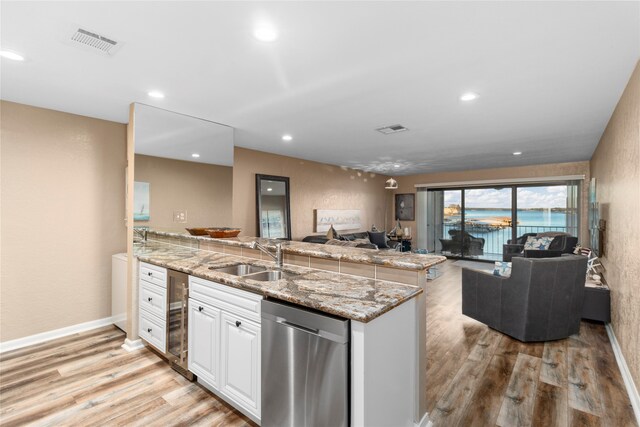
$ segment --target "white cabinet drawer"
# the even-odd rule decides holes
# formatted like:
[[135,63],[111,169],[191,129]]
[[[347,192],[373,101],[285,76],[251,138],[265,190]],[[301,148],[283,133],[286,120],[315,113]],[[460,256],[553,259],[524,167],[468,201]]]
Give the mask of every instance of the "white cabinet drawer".
[[139,275],[139,279],[145,281],[155,284],[161,287],[166,289],[167,274],[167,270],[165,268],[142,262],[141,261]]
[[157,316],[162,320],[166,321],[166,294],[167,290],[151,283],[144,281],[140,281],[139,296],[139,307]]
[[227,286],[203,279],[190,276],[190,297],[213,305],[230,312],[239,314],[253,321],[260,322],[260,311],[262,296],[260,295]]
[[166,352],[166,327],[164,322],[152,315],[142,310],[140,311],[139,326],[140,324],[139,333],[140,337],[163,353]]

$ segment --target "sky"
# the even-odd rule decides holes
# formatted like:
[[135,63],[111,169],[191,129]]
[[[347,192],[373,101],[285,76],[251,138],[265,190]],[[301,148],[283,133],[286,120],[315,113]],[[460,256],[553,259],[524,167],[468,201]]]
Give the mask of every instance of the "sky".
[[[531,187],[522,187],[517,189],[518,199],[518,208],[566,208],[567,188],[564,184],[559,186]],[[465,201],[467,208],[511,208],[511,188],[497,189],[489,188],[491,189],[474,189],[466,190]],[[461,191],[457,190],[445,191],[444,201],[444,205],[457,204],[461,204]]]

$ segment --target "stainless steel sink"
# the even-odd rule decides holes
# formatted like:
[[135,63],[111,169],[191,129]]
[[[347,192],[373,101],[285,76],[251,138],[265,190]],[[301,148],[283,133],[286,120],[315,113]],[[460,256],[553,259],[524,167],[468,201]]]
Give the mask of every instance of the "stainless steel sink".
[[263,272],[268,269],[264,267],[245,264],[233,265],[235,266],[224,267],[218,268],[212,267],[208,268],[213,271],[239,276],[243,276],[256,273]]
[[244,278],[259,281],[274,281],[282,279],[290,279],[299,276],[299,274],[291,273],[283,271],[277,270],[268,270],[270,271],[265,271],[258,273],[249,275]]

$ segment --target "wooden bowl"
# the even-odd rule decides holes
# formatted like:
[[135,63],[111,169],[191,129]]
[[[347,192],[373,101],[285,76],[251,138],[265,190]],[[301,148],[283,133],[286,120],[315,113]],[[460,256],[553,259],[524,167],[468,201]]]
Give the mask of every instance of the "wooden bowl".
[[240,229],[230,228],[211,228],[206,230],[207,232],[211,238],[229,238],[238,236],[241,231]]
[[208,234],[207,232],[207,228],[203,228],[187,228],[186,229],[191,235],[198,236],[204,236]]
[[224,230],[224,237],[226,238],[230,238],[237,237],[241,231],[240,229],[227,229],[229,230]]

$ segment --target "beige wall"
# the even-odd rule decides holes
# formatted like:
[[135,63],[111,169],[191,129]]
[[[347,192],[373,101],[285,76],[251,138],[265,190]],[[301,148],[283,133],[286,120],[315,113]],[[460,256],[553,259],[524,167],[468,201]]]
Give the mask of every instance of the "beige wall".
[[1,101],[1,224],[0,341],[5,341],[111,316],[111,254],[126,251],[125,211],[126,125]]
[[638,63],[601,139],[591,160],[591,175],[596,178],[597,200],[600,205],[600,218],[606,220],[606,225],[604,255],[600,258],[605,269],[604,277],[611,289],[612,301],[612,325],[636,385],[640,385],[640,204],[640,63]]
[[380,225],[385,222],[385,208],[391,195],[384,187],[386,177],[352,170],[345,170],[340,167],[236,147],[234,156],[233,181],[234,190],[233,199],[234,225],[242,228],[242,235],[249,236],[256,234],[255,174],[264,174],[290,177],[290,192],[292,235],[293,239],[299,240],[308,235],[314,234],[314,209],[361,209],[362,229],[369,229],[373,223]]
[[[585,183],[589,182],[589,161],[579,162],[549,164],[504,168],[471,170],[455,172],[446,172],[405,176],[396,178],[399,186],[394,194],[409,193],[416,193],[415,184],[458,182],[480,180],[494,180],[524,178],[540,178],[557,176],[580,175],[585,175]],[[587,220],[588,185],[583,185],[582,194],[581,225],[581,241],[588,242]],[[401,221],[402,227],[412,227],[412,235],[417,235],[416,221]],[[395,196],[390,202],[390,212],[395,212],[394,203]],[[389,218],[389,227],[395,218]]]
[[[232,226],[232,209],[233,171],[231,167],[169,159],[135,154],[135,181],[150,182],[150,221],[136,221],[135,225],[144,225],[159,230],[184,232],[185,227]],[[187,211],[187,223],[173,222],[173,211]]]

